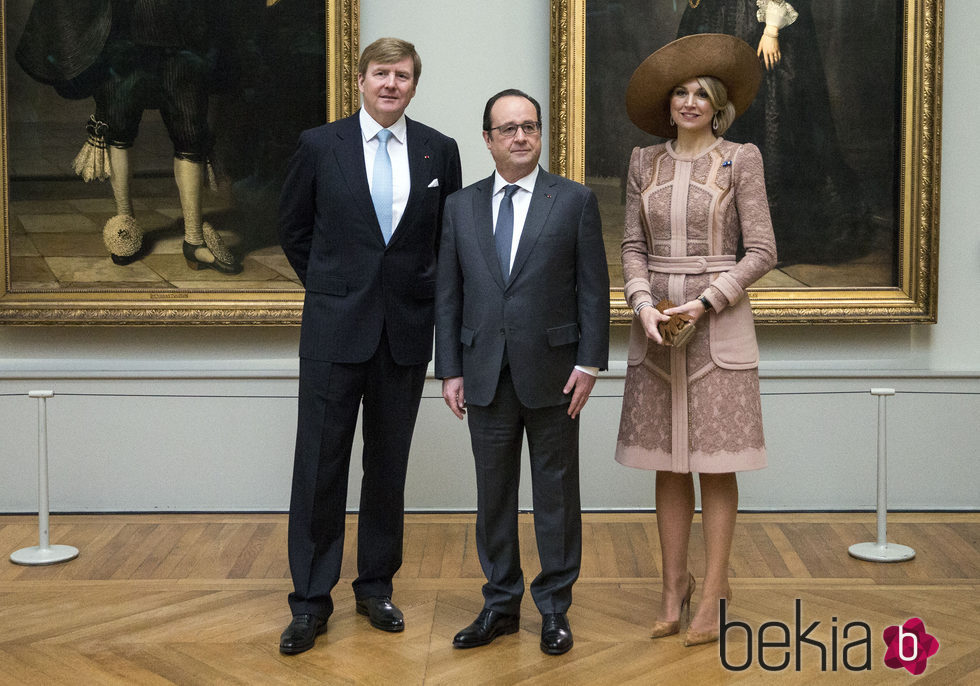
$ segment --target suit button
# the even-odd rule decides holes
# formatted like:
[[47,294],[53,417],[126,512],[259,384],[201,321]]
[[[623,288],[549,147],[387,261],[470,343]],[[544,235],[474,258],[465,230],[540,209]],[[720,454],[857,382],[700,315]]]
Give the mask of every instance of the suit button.
[[502,327],[499,331],[500,335],[505,335],[505,329],[503,328]]

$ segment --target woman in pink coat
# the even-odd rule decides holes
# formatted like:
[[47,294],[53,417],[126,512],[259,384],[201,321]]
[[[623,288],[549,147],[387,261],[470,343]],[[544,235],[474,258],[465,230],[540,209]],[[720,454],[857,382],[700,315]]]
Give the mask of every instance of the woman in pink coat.
[[627,112],[640,129],[673,140],[633,151],[630,163],[622,256],[626,298],[634,312],[616,460],[627,466],[656,470],[656,505],[664,578],[661,608],[652,632],[654,639],[679,633],[683,608],[689,609],[696,582],[688,567],[688,544],[695,504],[693,472],[698,472],[707,560],[701,601],[687,629],[685,646],[717,641],[720,599],[731,599],[727,571],[738,501],[735,471],[763,468],[766,463],[758,377],[758,348],[746,289],[775,265],[776,254],[760,153],[754,145],[729,142],[720,137],[734,119],[749,106],[758,88],[761,73],[756,51],[735,36],[702,34],[678,39],[648,57],[636,70],[627,89]]

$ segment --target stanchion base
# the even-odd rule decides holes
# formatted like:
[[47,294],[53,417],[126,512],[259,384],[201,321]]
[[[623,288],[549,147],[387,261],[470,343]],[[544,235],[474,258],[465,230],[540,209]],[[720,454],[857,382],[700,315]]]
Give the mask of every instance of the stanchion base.
[[863,560],[875,562],[898,562],[912,559],[915,555],[915,549],[904,545],[892,543],[881,545],[875,542],[868,542],[855,544],[849,547],[848,551],[851,556]]
[[56,564],[74,559],[79,555],[79,550],[75,547],[64,545],[52,545],[45,548],[34,546],[17,550],[9,556],[12,563],[23,565],[32,565],[36,566]]

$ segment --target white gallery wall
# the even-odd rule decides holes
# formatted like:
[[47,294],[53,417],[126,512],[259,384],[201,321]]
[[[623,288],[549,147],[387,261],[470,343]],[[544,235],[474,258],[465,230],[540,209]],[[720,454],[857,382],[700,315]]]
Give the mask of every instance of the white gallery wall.
[[[28,390],[53,390],[57,394],[47,403],[52,511],[279,511],[287,509],[295,422],[298,328],[192,327],[0,327],[0,512],[27,512],[37,509],[37,401],[27,398]],[[759,327],[763,404],[771,467],[739,477],[744,509],[867,509],[874,508],[877,400],[867,392],[873,387],[892,387],[900,392],[889,400],[889,503],[899,509],[980,509],[980,447],[980,325],[976,316],[980,283],[980,233],[977,229],[980,146],[974,125],[980,106],[974,68],[980,61],[980,5],[970,0],[946,0],[944,78],[939,320],[937,325]],[[384,34],[412,39],[424,60],[423,76],[408,114],[455,137],[460,144],[465,183],[490,173],[491,161],[479,132],[485,98],[504,87],[520,87],[548,104],[549,1],[391,3],[361,0],[361,46]],[[650,508],[653,503],[653,474],[621,467],[612,460],[625,370],[626,328],[613,327],[611,371],[603,374],[582,418],[582,503],[589,509]],[[413,510],[472,510],[475,506],[475,484],[466,428],[443,405],[438,380],[427,381],[409,469],[406,504]],[[349,506],[357,508],[360,442],[352,462]],[[529,484],[524,482],[522,504],[530,506]]]

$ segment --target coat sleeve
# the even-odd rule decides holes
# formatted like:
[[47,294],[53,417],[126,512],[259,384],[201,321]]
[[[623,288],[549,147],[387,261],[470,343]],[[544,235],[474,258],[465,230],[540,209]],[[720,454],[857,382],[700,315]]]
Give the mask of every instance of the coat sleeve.
[[642,149],[636,146],[632,153],[628,172],[624,235],[621,246],[621,255],[624,278],[624,294],[628,305],[633,308],[644,302],[653,304],[654,300],[650,290],[648,263],[649,249],[641,215],[641,201]]
[[435,244],[437,252],[441,251],[441,234],[446,201],[449,196],[462,188],[461,165],[457,142],[449,137],[447,144],[446,159],[443,170],[441,194]]
[[300,137],[297,149],[289,161],[287,171],[280,198],[279,215],[279,239],[286,257],[304,286],[312,241],[315,218],[316,188],[316,155],[308,132],[304,132]]
[[434,371],[435,377],[444,379],[463,375],[462,346],[460,340],[462,322],[463,292],[463,278],[456,243],[455,208],[461,195],[457,193],[448,197],[444,207],[437,273],[435,312],[435,359]]
[[609,330],[609,283],[608,266],[605,253],[600,214],[596,197],[592,191],[587,189],[585,200],[579,221],[576,253],[576,290],[580,336],[576,360],[576,365],[606,369],[608,364]]
[[741,145],[734,157],[734,200],[745,253],[732,269],[719,275],[704,293],[716,311],[720,311],[729,305],[735,304],[744,294],[746,289],[776,265],[776,247],[766,192],[762,156],[756,145],[748,144]]

